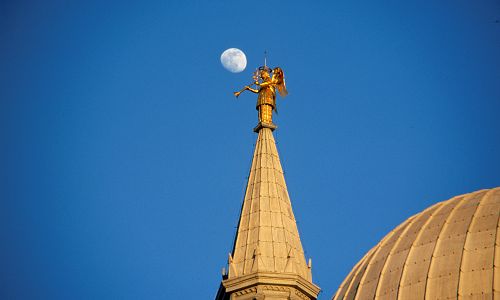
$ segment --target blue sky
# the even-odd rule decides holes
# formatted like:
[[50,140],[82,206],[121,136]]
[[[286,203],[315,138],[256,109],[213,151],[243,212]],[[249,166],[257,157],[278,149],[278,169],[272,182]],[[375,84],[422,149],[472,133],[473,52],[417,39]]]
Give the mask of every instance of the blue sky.
[[[275,135],[306,255],[313,258],[313,280],[323,288],[320,299],[329,299],[355,262],[397,224],[431,204],[464,193],[500,185],[500,2],[494,1],[278,1],[264,3],[231,1],[5,1],[0,4],[0,120],[2,187],[0,191],[0,295],[4,299],[208,299],[215,295],[232,244],[256,136],[251,130],[257,121],[254,95],[244,94],[236,101],[231,93],[251,81],[251,72],[262,63],[264,50],[268,50],[268,64],[283,67],[290,96],[278,100],[280,114],[274,119],[279,126]],[[245,51],[249,67],[237,75],[222,69],[219,58],[222,51],[233,46]]]

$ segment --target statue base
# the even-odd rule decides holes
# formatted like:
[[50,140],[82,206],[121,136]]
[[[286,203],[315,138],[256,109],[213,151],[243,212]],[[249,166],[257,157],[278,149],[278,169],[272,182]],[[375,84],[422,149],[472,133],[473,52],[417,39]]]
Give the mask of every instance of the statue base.
[[274,131],[278,126],[273,123],[261,122],[259,122],[255,128],[252,130],[257,133],[260,129],[264,128],[268,128],[272,130],[270,131]]

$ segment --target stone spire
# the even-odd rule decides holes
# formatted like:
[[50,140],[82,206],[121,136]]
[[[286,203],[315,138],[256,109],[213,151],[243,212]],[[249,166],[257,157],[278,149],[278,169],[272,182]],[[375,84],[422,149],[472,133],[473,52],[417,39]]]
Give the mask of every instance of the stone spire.
[[318,286],[312,283],[311,264],[307,264],[305,258],[282,169],[271,127],[261,126],[258,130],[258,136],[243,203],[233,250],[229,255],[228,264],[228,272],[224,274],[222,284],[216,299],[316,299],[320,290]]

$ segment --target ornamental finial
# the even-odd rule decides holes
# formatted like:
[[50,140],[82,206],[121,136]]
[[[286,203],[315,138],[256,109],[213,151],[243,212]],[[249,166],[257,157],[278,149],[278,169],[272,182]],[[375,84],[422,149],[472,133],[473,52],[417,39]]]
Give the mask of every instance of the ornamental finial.
[[[288,93],[286,88],[283,70],[279,67],[272,69],[267,66],[267,58],[265,58],[264,66],[259,67],[254,73],[253,78],[254,82],[252,84],[245,86],[242,90],[233,93],[237,98],[243,91],[247,90],[252,92],[258,94],[256,108],[258,111],[259,124],[254,129],[257,133],[262,127],[270,128],[273,130],[278,127],[272,122],[272,112],[273,110],[277,112],[276,103],[276,88],[281,97],[285,97]],[[251,88],[254,84],[257,88]]]

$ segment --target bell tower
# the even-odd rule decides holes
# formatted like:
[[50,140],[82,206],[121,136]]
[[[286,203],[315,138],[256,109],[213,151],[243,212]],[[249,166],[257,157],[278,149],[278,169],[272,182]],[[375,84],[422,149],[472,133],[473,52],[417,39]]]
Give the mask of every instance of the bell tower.
[[[258,135],[247,185],[233,248],[228,257],[228,265],[215,300],[278,299],[297,299],[304,300],[317,299],[320,288],[312,282],[311,259],[307,264],[305,257],[279,157],[273,134],[276,125],[259,119],[259,123],[254,130]],[[267,87],[274,84],[284,83],[283,71],[279,68],[274,68],[279,70],[268,80],[269,84],[260,83],[257,107],[259,111],[259,103],[266,103],[266,99],[261,99],[260,93]],[[265,92],[265,97],[276,97],[274,87],[269,95],[269,90]],[[276,74],[282,77],[275,81]]]

